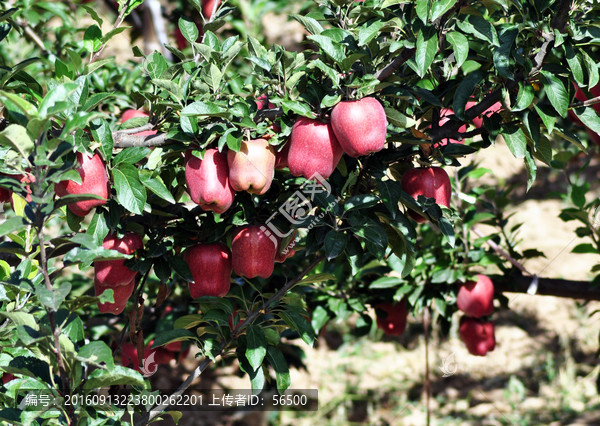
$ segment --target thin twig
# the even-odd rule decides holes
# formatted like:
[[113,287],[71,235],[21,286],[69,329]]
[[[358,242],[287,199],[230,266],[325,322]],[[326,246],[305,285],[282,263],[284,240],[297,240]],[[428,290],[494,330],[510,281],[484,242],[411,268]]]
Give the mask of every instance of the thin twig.
[[[512,257],[512,256],[499,246],[488,236],[486,243],[498,254],[503,257],[523,273],[528,275],[533,276],[524,266]],[[472,232],[481,238],[486,238],[476,227],[471,227]]]

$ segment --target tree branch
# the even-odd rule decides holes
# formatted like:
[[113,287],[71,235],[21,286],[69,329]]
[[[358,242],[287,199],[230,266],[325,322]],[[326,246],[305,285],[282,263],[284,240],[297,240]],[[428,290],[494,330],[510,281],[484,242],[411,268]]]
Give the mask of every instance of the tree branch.
[[576,108],[584,106],[589,106],[600,103],[600,96],[583,101],[578,101],[574,102],[569,105],[570,108]]
[[390,63],[380,70],[375,73],[375,78],[381,81],[386,79],[392,75],[408,60],[414,56],[416,50],[413,48],[403,50],[401,54],[394,58]]
[[155,147],[167,145],[173,143],[170,139],[167,138],[167,134],[163,133],[147,136],[139,136],[127,134],[122,131],[113,132],[113,136],[114,148],[141,147]]
[[[263,303],[260,309],[252,311],[244,321],[240,323],[232,334],[230,338],[222,342],[213,358],[220,357],[227,348],[241,333],[245,326],[254,322],[259,315],[269,308],[270,305],[278,301],[295,285],[300,281],[313,269],[326,258],[322,255],[314,261],[295,278],[287,283],[269,299]],[[201,375],[212,362],[209,357],[205,357],[197,367],[179,387],[172,395],[176,397],[183,394],[190,386],[193,381]],[[144,415],[140,420],[136,422],[136,426],[140,426],[145,425],[154,419],[168,408],[169,404],[162,404],[155,407]]]
[[[536,295],[552,296],[572,299],[595,300],[600,300],[600,286],[594,284],[588,281],[574,281],[561,279],[543,278],[538,278]],[[508,276],[495,275],[489,277],[493,281],[496,293],[512,292],[515,293],[527,293],[534,278],[525,276],[520,273],[516,272]]]

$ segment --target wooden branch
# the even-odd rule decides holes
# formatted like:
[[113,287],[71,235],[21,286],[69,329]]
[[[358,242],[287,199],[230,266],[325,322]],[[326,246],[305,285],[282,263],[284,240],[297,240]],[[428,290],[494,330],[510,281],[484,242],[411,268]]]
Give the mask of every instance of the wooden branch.
[[390,63],[380,70],[375,73],[375,77],[379,80],[382,81],[386,79],[392,75],[408,60],[414,56],[416,50],[414,49],[407,49],[403,50],[401,54],[394,58]]
[[589,106],[600,103],[600,96],[585,100],[587,101],[578,101],[574,102],[569,105],[570,108],[576,108],[584,106]]
[[141,147],[155,147],[167,145],[173,143],[173,141],[167,138],[167,134],[163,133],[149,136],[139,136],[127,134],[120,132],[114,132],[113,135],[114,148]]
[[[575,281],[562,279],[542,278],[538,278],[536,295],[552,296],[572,299],[595,300],[600,300],[600,286],[588,281]],[[507,292],[518,293],[527,293],[533,280],[533,277],[528,277],[516,272],[509,276],[494,275],[489,278],[493,281],[496,293],[503,293]]]

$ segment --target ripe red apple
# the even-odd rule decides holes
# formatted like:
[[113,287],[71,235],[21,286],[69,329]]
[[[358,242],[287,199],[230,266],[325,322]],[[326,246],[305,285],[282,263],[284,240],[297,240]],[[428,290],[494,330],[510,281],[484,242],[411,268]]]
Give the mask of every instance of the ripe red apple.
[[215,2],[216,4],[217,9],[221,2],[221,0],[202,0],[202,11],[204,16],[207,21],[211,18],[213,10],[215,6],[214,7]]
[[215,243],[213,244],[198,244],[187,249],[184,254],[184,259],[188,266],[194,280],[189,284],[190,293],[193,299],[205,296],[213,296],[222,297],[226,295],[230,288],[230,284],[232,268],[232,255],[229,249],[223,243]]
[[295,176],[303,176],[309,180],[317,173],[326,179],[333,173],[343,153],[343,151],[336,138],[330,125],[319,121],[304,117],[299,117],[294,124],[289,139],[288,165],[291,173]]
[[[140,117],[147,117],[149,116],[146,112],[139,110],[129,109],[124,111],[121,117],[121,121],[124,123],[129,120],[133,118]],[[132,134],[135,136],[151,136],[156,134],[158,130],[148,130]]]
[[464,316],[460,320],[459,334],[461,339],[465,344],[469,352],[473,355],[482,356],[486,355],[488,351],[493,351],[495,347],[495,341],[494,326],[493,322]]
[[232,257],[233,271],[239,275],[248,278],[260,277],[267,278],[273,273],[275,259],[277,252],[277,245],[273,240],[262,231],[260,225],[249,225],[241,228],[237,231],[232,241]]
[[77,161],[79,165],[77,170],[81,178],[81,185],[75,182],[70,180],[60,182],[55,185],[55,193],[60,197],[71,194],[93,194],[102,197],[102,200],[95,199],[84,201],[80,201],[68,204],[68,207],[73,214],[82,217],[86,216],[91,210],[106,203],[109,196],[109,184],[108,177],[104,163],[101,158],[97,153],[90,157],[86,154],[81,153],[77,153]]
[[493,311],[494,286],[490,278],[484,275],[480,274],[477,277],[477,282],[468,282],[461,285],[457,295],[457,305],[459,309],[469,316],[477,318],[484,316],[490,315]]
[[397,303],[381,303],[375,306],[374,306],[377,316],[377,326],[384,331],[385,334],[399,336],[404,332],[407,322],[407,308],[405,300],[403,300]]
[[[428,198],[434,198],[437,204],[449,207],[450,203],[451,189],[450,179],[444,169],[437,167],[431,167],[429,168],[413,168],[406,171],[402,177],[401,184],[403,190],[416,200],[420,194]],[[422,223],[428,219],[410,210],[409,214],[417,223]]]
[[385,111],[379,101],[372,97],[366,97],[359,100],[345,101],[338,103],[333,109],[331,113],[331,126],[338,141],[344,152],[352,157],[357,157],[380,151],[384,147],[387,134],[387,121]]
[[[130,269],[124,265],[125,259],[116,259],[112,260],[94,261],[95,278],[102,286],[113,286],[126,285],[135,278],[137,272]],[[142,248],[143,244],[142,238],[138,235],[132,232],[128,232],[121,239],[113,234],[108,234],[103,241],[103,247],[107,249],[112,249],[124,254],[129,255]]]
[[112,289],[114,302],[112,303],[108,302],[102,303],[98,303],[98,308],[101,313],[111,313],[115,315],[121,314],[125,308],[128,301],[132,294],[135,287],[135,280],[132,280],[125,285],[105,285],[94,279],[95,295],[100,296],[106,289]]
[[192,200],[206,211],[213,211],[220,214],[224,213],[233,203],[234,196],[234,192],[229,183],[229,173],[226,153],[220,153],[215,149],[207,149],[202,160],[194,156],[190,150],[186,151],[185,164],[185,174],[188,191]]
[[231,150],[228,151],[227,156],[229,171],[229,182],[231,187],[236,191],[246,191],[253,194],[263,194],[267,192],[271,185],[274,173],[275,161],[275,153],[265,138],[256,140],[244,141],[241,144],[240,151],[236,152]]

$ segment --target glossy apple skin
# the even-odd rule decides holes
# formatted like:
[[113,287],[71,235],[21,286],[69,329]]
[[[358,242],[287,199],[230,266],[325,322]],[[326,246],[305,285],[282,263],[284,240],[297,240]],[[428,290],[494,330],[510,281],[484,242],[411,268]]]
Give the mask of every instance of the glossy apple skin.
[[85,216],[93,209],[106,203],[109,196],[109,184],[108,177],[104,163],[99,155],[95,153],[91,158],[82,153],[77,153],[77,158],[78,166],[77,170],[81,178],[81,185],[75,182],[70,180],[60,182],[55,185],[55,193],[60,197],[71,194],[93,194],[102,197],[102,201],[97,199],[77,202],[68,204],[69,210],[74,214],[81,217]]
[[207,21],[211,18],[213,9],[214,8],[214,4],[217,3],[217,8],[220,4],[222,0],[202,0],[201,5],[202,3],[202,11],[204,16]]
[[398,336],[402,334],[405,330],[407,322],[407,309],[406,302],[403,300],[397,303],[382,303],[375,306],[377,314],[377,326],[384,331],[385,334],[389,335]]
[[[449,207],[450,203],[451,189],[450,180],[445,170],[439,167],[431,167],[429,168],[415,168],[407,170],[402,177],[401,184],[403,190],[416,200],[420,194],[429,198],[434,198],[437,204]],[[428,219],[410,210],[409,214],[417,223],[422,223]]]
[[378,100],[372,97],[366,97],[359,100],[347,101],[339,102],[333,109],[331,113],[331,126],[338,141],[344,152],[352,157],[357,157],[380,151],[385,145],[387,134],[387,121],[385,111],[383,107]]
[[470,354],[478,356],[484,356],[489,352],[495,350],[495,338],[494,325],[492,322],[474,318],[463,316],[460,321],[459,332],[460,338],[465,344]]
[[288,166],[291,173],[295,176],[303,176],[309,180],[317,173],[326,179],[331,175],[336,168],[343,153],[343,151],[336,138],[330,125],[319,121],[304,117],[299,117],[294,124],[289,139]]
[[131,296],[135,287],[135,280],[132,280],[125,285],[117,285],[113,286],[109,285],[104,285],[95,280],[94,285],[96,296],[100,296],[106,289],[112,289],[114,302],[98,303],[98,308],[101,313],[110,313],[116,315],[118,315],[122,313],[126,306],[127,302]]
[[273,178],[276,158],[274,151],[265,139],[255,139],[257,140],[243,141],[241,144],[240,151],[236,152],[231,150],[227,151],[227,157],[229,172],[229,182],[234,191],[246,191],[253,194],[261,195],[267,192],[271,185]]
[[232,269],[232,255],[229,249],[223,243],[216,243],[212,244],[201,244],[188,248],[184,254],[184,259],[188,266],[194,280],[189,285],[190,295],[195,299],[204,296],[213,296],[222,297],[226,295],[230,289],[230,285]]
[[206,211],[213,211],[216,213],[221,214],[228,210],[233,202],[234,196],[234,192],[229,183],[229,171],[226,153],[220,153],[215,149],[207,149],[202,160],[196,157],[192,154],[191,150],[186,152],[185,167],[185,174],[188,191],[192,200]]
[[[122,124],[129,120],[133,118],[140,117],[148,117],[149,115],[143,111],[139,110],[129,109],[124,111],[121,117]],[[148,130],[132,134],[135,136],[151,136],[156,134],[158,130]]]
[[261,229],[261,225],[251,225],[240,228],[236,233],[232,241],[232,255],[233,271],[239,275],[248,278],[256,278],[254,277],[268,278],[273,272],[276,254],[277,254],[277,246]]
[[479,274],[476,282],[468,282],[460,286],[457,296],[457,305],[460,310],[470,317],[479,318],[484,316],[491,315],[494,309],[493,303],[494,295],[494,286],[489,277]]
[[[125,259],[114,259],[94,262],[95,279],[103,286],[113,286],[126,285],[135,278],[137,272],[130,269],[124,265]],[[113,234],[108,234],[103,241],[103,247],[107,249],[112,249],[124,254],[128,255],[143,247],[143,242],[141,237],[134,233],[130,232],[125,234],[122,238],[118,238]]]

